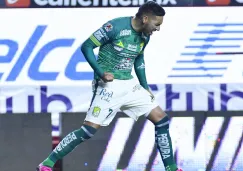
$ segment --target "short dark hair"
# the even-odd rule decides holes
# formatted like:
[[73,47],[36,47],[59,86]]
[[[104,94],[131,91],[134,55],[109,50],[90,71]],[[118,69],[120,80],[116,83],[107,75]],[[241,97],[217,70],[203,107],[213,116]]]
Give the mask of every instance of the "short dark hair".
[[162,6],[161,6],[157,3],[153,1],[148,1],[141,6],[139,8],[138,12],[136,13],[136,17],[140,18],[143,16],[141,15],[147,14],[151,14],[157,16],[163,16],[165,15],[165,11]]

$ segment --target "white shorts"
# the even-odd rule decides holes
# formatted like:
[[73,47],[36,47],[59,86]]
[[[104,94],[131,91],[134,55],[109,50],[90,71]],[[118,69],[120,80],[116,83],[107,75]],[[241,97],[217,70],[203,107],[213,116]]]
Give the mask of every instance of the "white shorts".
[[93,88],[94,94],[92,99],[91,104],[86,116],[85,121],[89,121],[93,123],[105,126],[109,125],[112,120],[113,120],[115,116],[118,111],[122,111],[123,112],[135,120],[136,120],[142,115],[148,116],[152,109],[158,106],[158,104],[155,99],[152,99],[150,93],[141,86],[136,79],[129,80],[113,80],[112,82],[104,83],[103,81],[99,81],[93,80]]

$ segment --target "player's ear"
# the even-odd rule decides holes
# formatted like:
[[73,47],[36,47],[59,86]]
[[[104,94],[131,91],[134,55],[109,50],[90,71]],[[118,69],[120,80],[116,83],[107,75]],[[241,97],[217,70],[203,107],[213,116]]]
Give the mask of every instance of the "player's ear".
[[143,16],[142,20],[144,24],[147,24],[148,22],[148,16],[147,15],[143,15]]

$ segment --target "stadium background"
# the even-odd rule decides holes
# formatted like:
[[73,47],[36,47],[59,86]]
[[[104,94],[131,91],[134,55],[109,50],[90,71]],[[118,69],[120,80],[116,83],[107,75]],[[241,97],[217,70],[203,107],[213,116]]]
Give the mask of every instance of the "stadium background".
[[[92,95],[91,90],[92,69],[88,65],[79,49],[83,41],[94,31],[108,20],[116,17],[134,15],[138,8],[144,1],[138,0],[69,1],[39,0],[5,0],[1,0],[0,6],[0,114],[0,171],[31,171],[44,159],[64,135],[74,129],[79,128],[85,116]],[[147,79],[162,108],[166,110],[170,117],[170,130],[173,141],[175,157],[178,165],[186,171],[243,171],[243,150],[242,146],[243,134],[243,59],[241,54],[220,54],[224,52],[242,52],[243,38],[243,12],[241,0],[211,0],[156,0],[166,9],[166,16],[160,32],[154,34],[145,52]],[[154,145],[154,134],[153,125],[141,117],[137,123],[120,113],[110,126],[100,129],[95,137],[81,145],[72,153],[57,163],[55,167],[56,171],[108,171],[121,170],[132,171],[149,170],[153,171],[164,170],[160,158]]]

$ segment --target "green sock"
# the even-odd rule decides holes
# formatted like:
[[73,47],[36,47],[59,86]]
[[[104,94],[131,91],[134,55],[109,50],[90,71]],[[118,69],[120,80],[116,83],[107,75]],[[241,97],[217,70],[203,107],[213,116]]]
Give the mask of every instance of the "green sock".
[[48,157],[42,163],[44,166],[53,167],[58,160],[61,159],[69,153],[77,146],[81,143],[90,138],[95,134],[96,130],[96,129],[90,126],[85,125],[81,127],[81,128],[70,133],[65,137],[63,139],[56,147]]
[[46,166],[52,167],[56,164],[50,159],[49,158],[49,157],[45,159],[42,163],[45,167]]
[[177,166],[174,160],[172,145],[171,138],[169,132],[169,121],[168,116],[167,116],[162,119],[162,120],[155,124],[155,137],[157,145],[157,147],[160,153],[163,163],[165,167],[166,171],[175,171],[177,170]]
[[166,170],[167,171],[176,171],[177,169],[177,165],[175,164],[171,165],[170,165],[165,168]]

